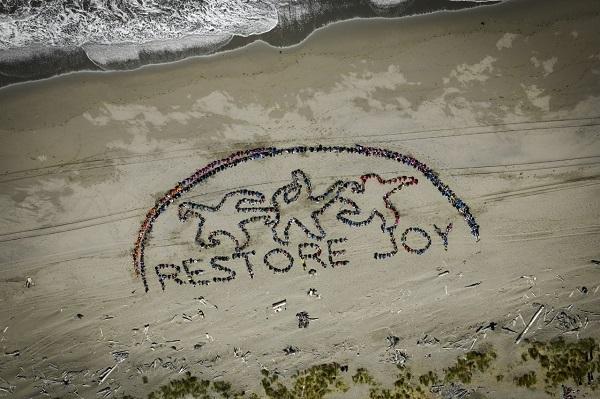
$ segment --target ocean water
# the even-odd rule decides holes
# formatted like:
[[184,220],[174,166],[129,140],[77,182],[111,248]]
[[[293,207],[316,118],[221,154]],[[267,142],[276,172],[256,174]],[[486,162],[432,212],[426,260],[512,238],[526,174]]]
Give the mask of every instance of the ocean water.
[[147,64],[172,61],[196,55],[210,54],[225,48],[236,47],[257,39],[262,39],[274,45],[287,45],[299,42],[315,29],[333,21],[359,17],[394,17],[441,10],[453,10],[479,5],[482,1],[426,0],[159,0],[0,0],[0,86],[20,81],[34,79],[82,69],[103,70],[131,69]]
[[265,32],[276,26],[278,19],[277,9],[273,1],[265,0],[0,0],[0,49],[22,48],[33,45],[56,46],[81,46],[87,44],[144,43],[153,41],[177,39],[192,34],[209,36],[213,35],[236,34],[244,36]]

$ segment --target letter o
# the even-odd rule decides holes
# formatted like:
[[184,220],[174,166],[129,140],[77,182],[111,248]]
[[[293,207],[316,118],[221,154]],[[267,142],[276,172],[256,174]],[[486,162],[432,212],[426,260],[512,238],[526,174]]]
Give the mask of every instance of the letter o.
[[[402,245],[407,252],[414,253],[419,255],[424,253],[430,246],[432,241],[429,235],[424,230],[417,227],[409,227],[402,233],[401,239]],[[428,243],[424,247],[419,249],[415,249],[406,244],[406,238],[409,232],[414,232],[418,233],[426,239]]]
[[[268,268],[276,273],[283,273],[287,272],[293,267],[294,259],[291,254],[287,251],[279,248],[275,248],[266,253],[263,260],[265,264]],[[279,253],[284,255],[288,260],[288,265],[283,268],[279,268],[274,266],[270,263],[269,259],[274,253]]]

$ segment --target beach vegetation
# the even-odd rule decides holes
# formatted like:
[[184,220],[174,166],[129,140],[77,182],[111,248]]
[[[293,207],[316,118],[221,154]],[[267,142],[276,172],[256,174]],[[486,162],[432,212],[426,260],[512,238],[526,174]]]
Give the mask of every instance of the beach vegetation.
[[291,388],[280,381],[277,373],[270,374],[267,370],[263,370],[263,378],[261,383],[266,395],[270,399],[293,399],[297,398],[310,399],[321,399],[331,392],[346,392],[349,388],[340,375],[340,365],[334,362],[314,366],[302,371],[298,371],[292,378]]
[[592,390],[597,390],[600,371],[600,345],[592,338],[587,338],[572,342],[567,342],[562,336],[556,339],[548,342],[531,342],[527,350],[528,355],[532,360],[537,362],[544,372],[544,379],[545,387],[547,392],[554,392],[558,386],[570,381],[577,385],[589,385]]
[[522,387],[531,388],[536,385],[537,381],[537,379],[535,371],[530,371],[528,372],[523,374],[519,376],[515,376],[514,379],[513,379],[516,385]]
[[370,374],[366,368],[358,368],[356,372],[352,377],[352,381],[356,384],[361,384],[374,385],[376,384],[374,379],[372,375]]
[[425,390],[423,387],[413,380],[413,376],[409,368],[398,366],[398,373],[393,387],[390,388],[381,386],[380,384],[376,384],[369,389],[369,399],[426,399],[432,397]]
[[[581,386],[585,385],[594,390],[598,388],[600,377],[600,347],[592,337],[568,343],[563,337],[547,342],[529,342],[524,352],[515,354],[529,369],[513,375],[509,368],[505,370],[510,376],[500,373],[491,374],[497,355],[492,347],[470,351],[460,356],[449,366],[441,370],[429,370],[415,377],[409,367],[396,365],[397,372],[393,385],[382,385],[367,368],[360,367],[350,376],[345,377],[342,371],[347,371],[347,367],[334,362],[321,364],[297,371],[291,377],[283,377],[277,371],[262,369],[259,378],[262,392],[253,393],[236,390],[231,382],[222,380],[214,381],[204,380],[187,373],[184,377],[170,381],[148,396],[148,399],[185,399],[190,398],[211,399],[323,399],[332,396],[341,397],[352,388],[361,386],[368,390],[367,398],[372,399],[424,399],[431,398],[434,391],[460,383],[469,386],[477,374],[486,374],[498,383],[508,382],[524,388],[535,389],[542,379],[547,393],[554,394],[560,386],[571,383]],[[130,396],[123,396],[124,399],[134,399]]]
[[420,384],[424,385],[425,386],[429,386],[441,383],[441,381],[436,373],[430,370],[426,373],[420,376],[419,379]]
[[482,373],[486,371],[490,368],[492,361],[496,360],[497,354],[492,348],[482,352],[478,351],[468,351],[465,355],[458,358],[455,364],[445,369],[445,381],[448,382],[459,381],[465,384],[470,383],[474,373],[478,372]]

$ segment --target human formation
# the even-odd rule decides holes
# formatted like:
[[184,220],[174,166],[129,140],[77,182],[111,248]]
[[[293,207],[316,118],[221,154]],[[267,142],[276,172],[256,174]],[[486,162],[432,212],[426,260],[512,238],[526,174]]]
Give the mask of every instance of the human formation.
[[[431,239],[429,235],[423,229],[416,227],[410,227],[402,233],[402,239],[401,237],[402,244],[405,250],[411,253],[418,254],[418,255],[422,254],[430,247],[431,243]],[[416,233],[424,238],[428,242],[420,248],[414,248],[408,245],[406,241],[407,235],[411,232]]]
[[434,224],[433,226],[435,230],[438,235],[442,240],[444,248],[447,252],[448,246],[448,236],[453,227],[453,223],[451,223],[447,225],[445,229],[443,229]]
[[[321,194],[315,194],[311,180],[305,172],[298,169],[291,172],[291,182],[276,189],[269,202],[263,193],[254,190],[240,189],[227,192],[215,206],[187,201],[178,205],[178,216],[181,222],[196,220],[198,225],[195,241],[202,249],[212,248],[220,245],[223,238],[229,239],[235,246],[234,257],[247,247],[251,237],[246,225],[260,221],[270,228],[273,241],[284,247],[290,245],[290,229],[294,226],[301,229],[309,239],[322,240],[328,235],[319,220],[326,210],[339,203],[342,207],[335,217],[342,223],[358,229],[379,219],[381,232],[387,233],[393,249],[387,252],[374,252],[375,259],[385,259],[397,253],[398,248],[393,234],[399,220],[399,212],[388,197],[405,186],[417,184],[417,178],[404,176],[387,179],[373,173],[362,175],[359,181],[349,180],[339,180],[332,184]],[[188,266],[199,261],[194,259],[184,260],[181,267],[169,264],[159,264],[155,269],[162,289],[166,280],[172,280],[178,284],[207,285],[213,282],[224,282],[233,280],[237,273],[221,263],[232,259],[227,256],[216,256],[209,261],[210,268],[226,274],[208,279],[200,278],[206,270],[194,269]],[[327,268],[325,259],[331,267],[346,266],[350,261],[342,258],[347,251],[340,246],[348,239],[344,237],[326,240],[327,257],[322,259],[321,246],[313,242],[299,243],[299,255],[305,271],[307,260],[312,260]],[[294,265],[294,259],[290,252],[282,248],[274,248],[264,255],[263,264],[275,273],[288,273]],[[370,180],[384,188],[381,203],[372,205],[363,198]],[[237,230],[223,229],[225,215],[240,215]],[[286,212],[286,206],[293,208],[296,201],[301,201],[302,207],[295,206],[295,213]],[[251,262],[245,260],[252,279],[253,273]],[[421,255],[428,247],[421,250],[409,250]],[[185,280],[179,277],[183,268]],[[361,208],[369,209],[364,213]],[[309,210],[305,209],[308,202]]]
[[[227,193],[216,206],[213,206],[191,202],[184,202],[179,205],[178,210],[179,219],[183,222],[193,218],[197,218],[199,227],[194,241],[203,248],[211,248],[219,245],[221,242],[218,237],[223,236],[227,237],[235,243],[235,247],[237,251],[244,249],[250,241],[250,235],[245,225],[256,222],[261,221],[267,224],[271,223],[267,210],[255,207],[247,207],[254,205],[263,203],[265,200],[265,195],[257,191],[243,189],[239,189]],[[262,214],[246,218],[238,223],[239,232],[233,232],[221,229],[216,229],[206,234],[204,227],[209,217],[213,215],[219,217],[219,213],[229,202],[234,202],[232,208],[238,212],[254,212]]]
[[[285,273],[289,271],[292,267],[294,263],[294,259],[289,252],[285,251],[280,248],[274,248],[265,254],[263,260],[264,264],[272,271],[275,273]],[[287,265],[283,267],[279,267],[270,262],[270,257],[276,254],[280,255],[286,258]]]
[[307,328],[309,325],[311,319],[306,311],[301,311],[296,314],[296,317],[298,321],[298,328]]
[[[392,229],[397,225],[399,214],[389,200],[389,196],[404,187],[417,184],[417,178],[402,176],[386,180],[375,174],[362,175],[359,182],[338,180],[319,196],[314,194],[310,180],[303,171],[297,170],[292,173],[292,182],[279,188],[273,195],[268,203],[264,194],[251,190],[236,190],[228,193],[218,205],[213,207],[207,205],[185,202],[179,205],[179,216],[182,221],[195,217],[199,219],[199,227],[195,242],[206,248],[220,245],[220,237],[229,237],[235,244],[237,250],[245,248],[250,239],[246,226],[250,223],[262,222],[271,228],[274,241],[282,245],[289,243],[289,232],[292,225],[298,226],[308,237],[318,240],[325,238],[325,233],[319,221],[319,216],[336,202],[348,207],[337,214],[338,220],[352,226],[361,226],[377,218],[381,220],[381,230],[389,233],[393,252],[373,254],[376,259],[384,259],[394,254],[397,248]],[[144,251],[155,221],[170,205],[197,185],[225,170],[249,161],[269,158],[289,154],[320,153],[354,154],[388,159],[414,168],[424,175],[462,216],[474,237],[479,240],[479,227],[468,207],[448,186],[443,183],[432,169],[412,157],[389,150],[358,145],[352,146],[325,146],[319,145],[282,148],[269,147],[236,152],[225,158],[210,163],[179,183],[156,202],[155,206],[149,210],[139,231],[133,252],[134,266],[137,274],[141,274],[146,291],[148,287],[145,272]],[[378,208],[365,213],[346,193],[360,194],[369,179],[378,179],[380,184],[390,184],[390,190],[382,199],[385,206],[395,217],[391,224]],[[239,231],[214,230],[207,235],[201,230],[206,214],[217,211],[228,201],[238,197],[234,210],[253,215],[238,222]],[[303,197],[310,204],[315,204],[308,218],[290,217],[285,220],[281,218],[281,209]],[[430,245],[430,237],[426,248],[413,249],[405,243],[405,236],[402,240],[404,248],[414,253],[423,253]],[[436,230],[447,248],[447,231]],[[422,230],[415,227],[404,232],[403,237],[410,232],[421,234]],[[273,267],[273,272],[283,272],[285,268]],[[235,278],[235,271],[231,273],[223,279]],[[215,268],[223,267],[216,258]],[[166,265],[158,265],[157,270],[166,268]],[[265,265],[269,260],[265,254]],[[184,267],[194,262],[184,263]],[[294,263],[291,259],[288,268]],[[173,276],[174,281],[180,280]]]
[[[164,290],[166,280],[171,280],[180,285],[189,284],[196,286],[208,285],[214,282],[226,282],[235,279],[237,273],[231,268],[224,265],[224,263],[237,259],[244,258],[247,269],[250,277],[254,278],[254,273],[252,264],[248,258],[256,253],[254,251],[237,252],[229,256],[215,256],[210,259],[209,264],[212,269],[224,273],[224,275],[207,279],[203,277],[206,270],[194,268],[192,265],[203,262],[203,260],[191,258],[182,261],[182,267],[174,264],[159,264],[155,266],[155,270],[162,288]],[[185,275],[186,281],[179,277]],[[290,267],[293,265],[293,258]]]
[[[214,206],[185,201],[179,205],[179,219],[184,222],[194,218],[198,219],[198,228],[195,241],[202,248],[211,248],[220,244],[223,236],[235,243],[235,251],[245,250],[251,239],[246,225],[260,221],[271,228],[273,242],[286,247],[290,242],[290,228],[295,225],[310,239],[321,241],[327,234],[319,221],[326,210],[336,204],[341,204],[343,208],[335,215],[339,221],[352,227],[359,228],[371,223],[377,218],[380,222],[380,228],[383,233],[388,235],[393,250],[386,252],[374,252],[375,259],[386,259],[396,254],[398,249],[394,233],[400,218],[399,212],[389,197],[404,187],[417,184],[418,180],[414,177],[400,176],[385,180],[374,172],[360,176],[360,181],[348,180],[338,180],[320,195],[315,195],[311,180],[305,172],[298,169],[291,172],[291,183],[278,188],[267,202],[264,193],[252,190],[242,189],[229,192]],[[206,224],[207,219],[224,218],[220,213],[227,203],[229,208],[244,216],[238,223],[238,231],[233,232],[217,228],[212,229]],[[264,255],[264,263],[274,272],[288,272],[293,265],[293,259],[288,252],[280,249],[275,249]],[[357,202],[364,202],[362,196],[366,190],[366,183],[372,180],[385,188],[385,194],[381,197],[382,204],[363,204],[359,206]],[[429,242],[424,248],[414,250],[404,243],[407,233],[411,231],[422,232],[419,228],[403,232],[402,240],[404,248],[411,253],[422,254],[428,249],[431,242],[430,238],[424,233]],[[302,198],[302,204],[308,203],[312,207],[307,212],[303,207],[302,212],[290,215],[285,210],[286,206],[291,207]],[[329,252],[329,261],[331,265],[347,264],[347,261],[333,261],[332,257],[342,254],[331,250],[331,245],[346,240],[341,238],[327,241]],[[276,252],[290,259],[287,266],[283,268],[273,266],[269,259]],[[325,266],[320,257],[321,248],[313,243],[304,243],[300,246],[316,246],[317,252],[300,256],[315,260]],[[255,213],[250,217],[245,217],[246,213]]]

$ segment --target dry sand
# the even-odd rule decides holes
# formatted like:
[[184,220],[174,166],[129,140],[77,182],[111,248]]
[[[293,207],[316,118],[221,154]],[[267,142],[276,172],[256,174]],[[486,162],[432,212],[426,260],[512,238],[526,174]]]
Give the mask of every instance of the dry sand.
[[[391,20],[360,20],[334,24],[313,34],[299,46],[282,50],[258,43],[224,54],[124,73],[81,73],[0,89],[0,200],[5,211],[0,220],[0,385],[13,393],[0,391],[0,397],[39,397],[43,389],[53,397],[93,397],[104,387],[141,396],[177,375],[182,367],[205,379],[222,378],[255,390],[261,366],[291,376],[295,370],[331,360],[369,369],[384,379],[392,374],[386,337],[395,334],[413,369],[443,368],[466,350],[494,345],[499,355],[521,354],[515,338],[541,305],[545,307],[525,338],[544,340],[559,336],[600,338],[600,267],[590,261],[599,258],[600,194],[600,7],[597,1],[517,1],[473,10]],[[205,164],[239,150],[265,146],[318,145],[370,145],[409,154],[432,168],[469,206],[481,228],[481,240],[476,243],[463,219],[423,177],[413,192],[408,187],[394,200],[402,215],[396,238],[409,226],[421,226],[432,235],[432,247],[421,256],[403,251],[384,261],[373,260],[372,252],[387,244],[377,226],[332,233],[348,235],[348,266],[322,269],[312,278],[297,263],[289,274],[272,274],[262,263],[262,254],[276,246],[264,226],[255,228],[256,276],[252,280],[241,266],[234,281],[202,287],[179,286],[169,281],[163,293],[154,275],[148,294],[134,271],[131,252],[145,214],[167,190]],[[270,194],[289,181],[292,169],[305,169],[319,193],[337,178],[352,179],[372,171],[390,177],[416,171],[372,158],[312,154],[250,162],[227,172],[188,193],[195,202],[216,204],[227,191],[245,187]],[[193,245],[194,225],[176,222],[176,209],[169,208],[148,242],[148,266],[212,254]],[[507,374],[508,384],[483,377],[469,387],[488,398],[546,397],[542,384],[534,391],[509,383],[521,369],[499,364],[496,372]],[[447,252],[431,227],[453,222]],[[128,351],[129,356],[99,385],[101,371],[115,364],[114,351]],[[305,329],[298,329],[295,313],[304,310],[318,318]],[[286,297],[288,309],[274,314],[270,304]],[[563,310],[575,323],[569,328],[555,318]],[[281,350],[290,344],[299,347],[300,353],[287,357]],[[426,333],[440,341],[431,345],[416,344]],[[307,288],[317,288],[322,299],[307,297]],[[243,359],[234,355],[234,347],[250,353]],[[496,330],[476,331],[491,322],[497,323]],[[311,242],[297,229],[292,239]],[[324,223],[333,225],[336,218],[328,216]],[[577,397],[593,397],[583,389]],[[25,288],[27,276],[36,284]],[[139,371],[150,378],[144,385]]]

